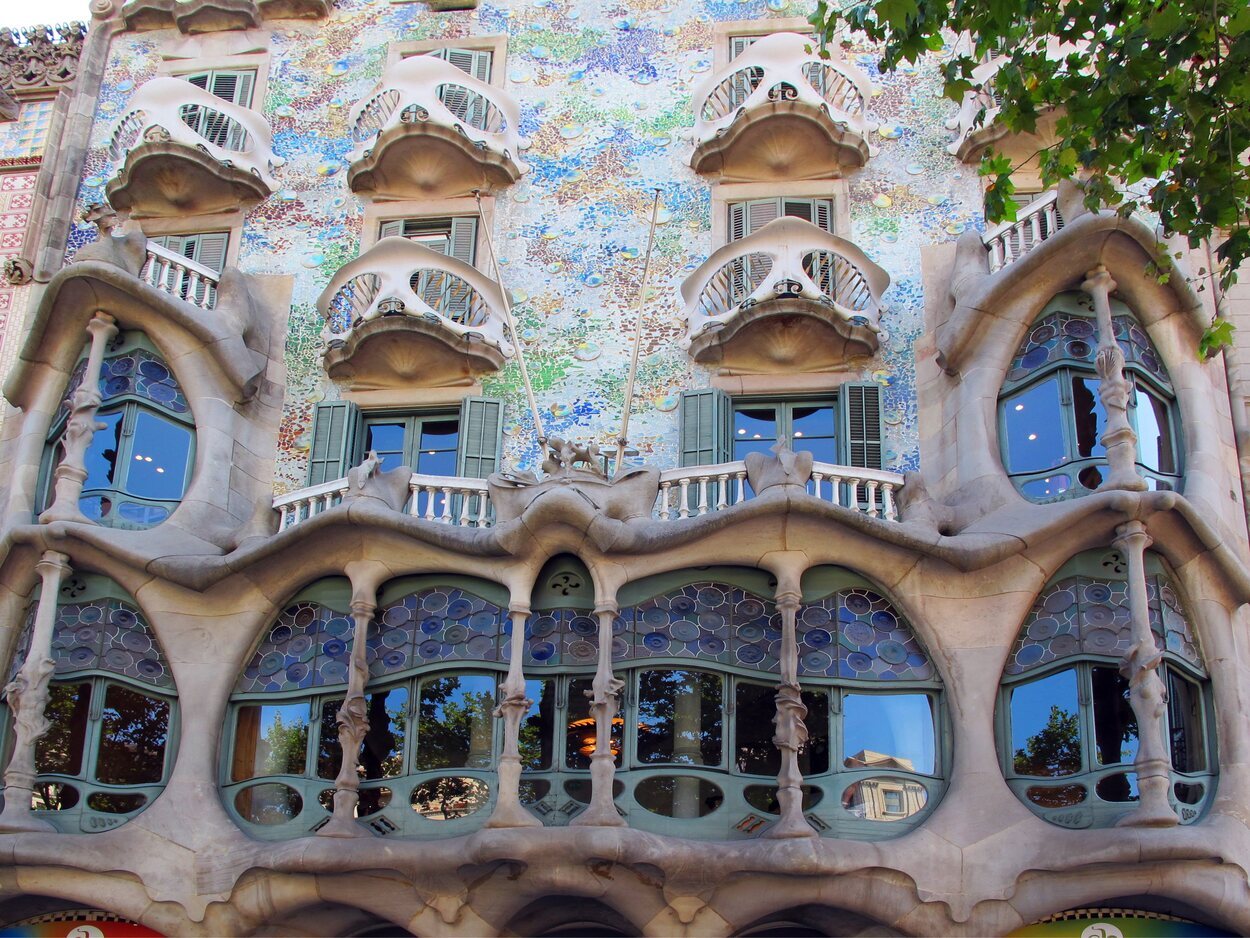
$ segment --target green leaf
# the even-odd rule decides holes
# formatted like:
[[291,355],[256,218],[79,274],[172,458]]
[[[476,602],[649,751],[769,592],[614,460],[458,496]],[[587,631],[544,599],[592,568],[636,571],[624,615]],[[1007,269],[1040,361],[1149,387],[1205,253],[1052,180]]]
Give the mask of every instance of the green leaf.
[[1212,357],[1224,348],[1233,346],[1234,323],[1216,316],[1200,337],[1198,350],[1201,358],[1208,359]]

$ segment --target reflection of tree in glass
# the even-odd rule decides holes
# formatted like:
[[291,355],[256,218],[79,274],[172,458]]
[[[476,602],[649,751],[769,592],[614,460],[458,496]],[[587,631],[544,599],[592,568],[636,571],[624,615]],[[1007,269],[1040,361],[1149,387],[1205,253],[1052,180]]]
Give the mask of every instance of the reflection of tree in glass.
[[259,775],[292,774],[303,775],[308,739],[308,723],[301,721],[288,726],[284,724],[282,712],[275,712],[273,721],[268,728],[262,741],[258,755]]
[[529,770],[541,770],[550,768],[552,761],[552,752],[554,713],[554,681],[531,682],[527,683],[527,696],[534,700],[536,705],[522,720],[519,731],[518,747],[523,768]]
[[44,714],[49,723],[49,730],[36,741],[36,769],[40,774],[51,773],[77,775],[81,770],[91,685],[52,683],[49,689],[49,698]]
[[493,680],[483,677],[450,676],[427,681],[422,684],[418,723],[418,745],[417,768],[422,770],[471,766],[486,767],[490,765],[492,753],[491,712],[493,705]]
[[722,731],[722,697],[720,676],[704,672],[679,670],[648,670],[640,674],[639,701],[638,756],[640,761],[712,765],[720,762]]
[[158,783],[163,775],[170,710],[169,702],[115,685],[108,685],[102,717],[102,728],[95,777],[102,782],[112,784]]
[[430,820],[452,820],[471,814],[488,801],[489,789],[485,783],[477,779],[466,777],[442,777],[419,785],[413,792],[411,801],[414,809]]
[[1065,710],[1058,705],[1052,705],[1047,725],[1027,739],[1024,747],[1016,750],[1014,756],[1014,770],[1018,775],[1039,776],[1063,776],[1079,771],[1081,764],[1081,752],[1079,719],[1076,713]]

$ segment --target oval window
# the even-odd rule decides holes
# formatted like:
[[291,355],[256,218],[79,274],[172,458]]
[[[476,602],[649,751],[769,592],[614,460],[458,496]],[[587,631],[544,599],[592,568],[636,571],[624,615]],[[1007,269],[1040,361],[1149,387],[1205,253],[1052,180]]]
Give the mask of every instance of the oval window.
[[444,821],[460,819],[478,811],[488,803],[490,796],[489,786],[479,779],[468,777],[440,777],[422,783],[413,790],[411,797],[411,806],[424,819],[432,821]]
[[858,818],[875,821],[898,821],[922,812],[928,802],[928,792],[918,781],[897,777],[880,776],[857,781],[847,788],[842,795],[842,805],[847,812]]
[[1175,797],[1182,803],[1191,805],[1199,803],[1205,793],[1205,786],[1200,784],[1176,782],[1174,786]]
[[[752,785],[745,788],[743,794],[745,800],[754,809],[761,812],[774,815],[780,815],[781,809],[777,796],[778,792],[778,786]],[[802,785],[802,810],[805,811],[819,804],[823,797],[823,792],[820,788],[809,785]]]
[[519,787],[519,796],[522,803],[528,805],[535,804],[546,796],[550,792],[551,784],[549,780],[521,781]]
[[[592,783],[590,779],[574,779],[565,781],[564,788],[567,795],[582,804],[589,804],[591,800],[592,788]],[[613,780],[613,799],[618,798],[624,791],[624,783],[618,779]]]
[[1060,808],[1073,806],[1085,802],[1088,793],[1083,785],[1074,784],[1061,786],[1032,786],[1026,790],[1026,797],[1033,803],[1045,808]]
[[64,810],[74,807],[79,802],[79,793],[75,787],[58,782],[38,782],[33,786],[31,810],[44,810],[55,811]]
[[647,778],[637,784],[634,791],[634,797],[643,808],[660,816],[676,818],[697,818],[709,815],[721,806],[724,797],[720,788],[709,781],[693,776],[662,776]]
[[1117,803],[1137,801],[1139,798],[1136,773],[1118,773],[1100,778],[1095,789],[1098,796],[1102,801]]
[[[355,812],[355,817],[367,817],[382,810],[390,804],[393,796],[391,789],[383,786],[374,788],[360,789],[358,793],[359,797]],[[318,796],[318,800],[322,807],[332,813],[335,789],[329,788],[321,791]]]
[[287,823],[299,815],[303,807],[303,800],[298,791],[284,784],[270,782],[251,786],[238,792],[235,797],[235,807],[241,817],[252,823],[269,826]]
[[146,795],[137,793],[129,794],[97,791],[90,794],[87,800],[87,806],[91,809],[102,813],[121,814],[127,814],[138,810],[144,806],[148,800]]

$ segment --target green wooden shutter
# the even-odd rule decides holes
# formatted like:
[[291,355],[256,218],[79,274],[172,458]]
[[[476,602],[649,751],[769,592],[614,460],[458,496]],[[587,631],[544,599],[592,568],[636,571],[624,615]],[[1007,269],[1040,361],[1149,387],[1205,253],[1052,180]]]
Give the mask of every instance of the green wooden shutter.
[[389,237],[398,237],[403,236],[404,220],[400,219],[382,222],[379,229],[379,239]]
[[453,217],[450,223],[450,237],[449,254],[471,266],[475,264],[476,239],[477,235],[477,218],[473,216]]
[[731,400],[725,392],[717,389],[703,389],[682,392],[680,423],[681,466],[690,466],[720,464],[731,460],[733,414]]
[[847,465],[877,469],[882,468],[883,449],[882,444],[883,439],[880,394],[880,386],[873,384],[848,384],[843,386],[840,393],[845,431]]
[[492,52],[488,50],[474,50],[445,48],[432,51],[427,54],[448,62],[468,74],[484,82],[490,82],[492,59]]
[[230,235],[226,232],[214,232],[190,236],[186,239],[187,243],[183,248],[182,253],[206,267],[220,273],[224,266]]
[[460,437],[457,458],[457,475],[468,478],[485,478],[500,468],[502,447],[502,429],[504,406],[503,400],[481,397],[465,397],[462,402],[460,420]]
[[362,442],[360,409],[353,402],[340,401],[318,403],[315,410],[309,461],[308,485],[316,485],[344,477],[349,469],[360,460],[359,446]]

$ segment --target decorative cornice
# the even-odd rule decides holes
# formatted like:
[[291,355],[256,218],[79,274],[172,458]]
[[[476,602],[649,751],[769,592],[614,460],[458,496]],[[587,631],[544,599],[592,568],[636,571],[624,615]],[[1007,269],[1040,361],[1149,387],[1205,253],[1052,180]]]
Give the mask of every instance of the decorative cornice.
[[74,22],[60,25],[31,27],[23,29],[0,28],[0,91],[16,97],[42,94],[70,88],[77,76],[78,64],[87,30],[86,24]]

